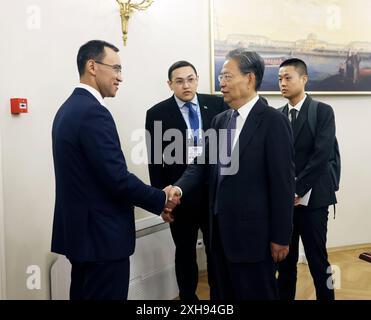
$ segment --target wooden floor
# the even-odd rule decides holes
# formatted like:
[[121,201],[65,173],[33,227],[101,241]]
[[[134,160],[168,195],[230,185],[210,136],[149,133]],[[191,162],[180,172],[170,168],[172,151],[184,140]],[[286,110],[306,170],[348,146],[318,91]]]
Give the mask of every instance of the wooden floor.
[[[352,247],[329,250],[329,260],[334,269],[335,289],[335,294],[336,300],[371,300],[371,263],[366,262],[358,258],[361,252],[371,251],[371,245]],[[298,265],[298,276],[296,300],[313,300],[316,298],[312,279],[307,265],[302,263]],[[201,272],[199,284],[197,291],[198,297],[202,300],[209,300],[209,290],[207,282],[207,276],[206,272]]]

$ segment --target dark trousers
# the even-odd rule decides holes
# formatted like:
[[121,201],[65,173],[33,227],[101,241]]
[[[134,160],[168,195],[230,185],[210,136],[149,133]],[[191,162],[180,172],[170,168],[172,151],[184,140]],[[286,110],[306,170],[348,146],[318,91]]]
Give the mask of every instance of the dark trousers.
[[218,299],[223,300],[278,300],[278,291],[276,277],[275,279],[276,266],[271,257],[267,257],[266,261],[254,263],[233,263],[228,260],[226,256],[221,242],[217,218],[215,216],[213,225],[211,253],[215,274]]
[[70,259],[72,266],[71,275],[70,300],[127,300],[129,281],[129,271],[130,269],[129,258],[117,261],[97,262],[77,262]]
[[209,245],[208,241],[209,237],[207,210],[207,208],[205,212],[186,212],[188,211],[177,212],[175,216],[174,222],[170,224],[171,233],[176,247],[175,256],[175,267],[177,283],[179,288],[179,296],[180,300],[186,300],[190,301],[198,300],[196,293],[198,282],[198,270],[196,246],[197,242],[199,229],[201,229],[205,246],[207,261],[208,282],[210,289],[210,299],[214,300],[215,298],[213,270],[210,262]]
[[301,237],[309,267],[314,283],[316,291],[316,296],[318,300],[334,300],[334,291],[331,285],[332,283],[331,274],[326,247],[328,214],[328,206],[316,209],[311,209],[304,206],[297,206],[294,211],[293,228],[293,233],[288,256],[284,261],[279,264],[279,270],[278,281],[280,296],[281,300],[294,300],[296,292],[297,272],[297,265],[299,254],[299,237]]

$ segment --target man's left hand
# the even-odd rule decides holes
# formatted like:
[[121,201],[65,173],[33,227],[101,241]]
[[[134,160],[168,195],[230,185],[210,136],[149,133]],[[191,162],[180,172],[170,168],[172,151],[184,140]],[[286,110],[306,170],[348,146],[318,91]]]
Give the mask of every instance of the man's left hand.
[[289,245],[281,245],[271,242],[271,254],[274,261],[275,262],[279,262],[285,259],[287,255],[289,252]]

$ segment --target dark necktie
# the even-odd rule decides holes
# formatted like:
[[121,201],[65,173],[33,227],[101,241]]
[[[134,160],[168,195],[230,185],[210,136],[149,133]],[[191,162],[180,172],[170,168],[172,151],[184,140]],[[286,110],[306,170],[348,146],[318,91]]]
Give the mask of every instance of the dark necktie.
[[238,111],[234,110],[232,115],[227,127],[227,156],[230,157],[232,153],[232,148],[235,134],[236,126],[236,120],[239,115]]
[[[223,162],[227,159],[231,157],[232,151],[233,142],[235,134],[236,128],[236,122],[237,118],[239,115],[238,111],[234,110],[226,128],[227,133],[226,136],[227,140],[225,144],[225,140],[220,146],[219,154],[219,158],[217,172],[217,177],[216,194],[217,194],[222,178],[223,174],[222,172],[223,168],[228,168],[230,165],[230,163],[227,164],[223,163],[222,165],[220,157],[223,157]],[[214,207],[214,214],[216,215],[217,214],[218,206],[218,200],[216,197]],[[225,156],[225,151],[227,155],[227,157],[225,157]]]
[[[226,163],[227,161],[230,162],[230,158],[232,153],[232,149],[236,128],[236,120],[239,115],[238,111],[233,111],[233,113],[230,119],[229,120],[226,130],[226,141],[220,145],[219,156],[218,167],[218,171],[219,179],[218,177],[219,180],[221,175],[220,173],[222,168],[225,167],[223,168],[229,167],[230,163]],[[221,137],[223,138],[223,134]]]
[[290,110],[291,120],[291,124],[293,128],[294,126],[296,121],[297,115],[298,110],[297,112],[297,110],[293,108],[293,109]]
[[189,111],[188,116],[189,114],[189,120],[192,131],[192,132],[194,139],[194,145],[197,145],[199,129],[199,120],[198,116],[197,111],[195,111],[193,107],[191,102],[188,102],[183,106],[187,107]]

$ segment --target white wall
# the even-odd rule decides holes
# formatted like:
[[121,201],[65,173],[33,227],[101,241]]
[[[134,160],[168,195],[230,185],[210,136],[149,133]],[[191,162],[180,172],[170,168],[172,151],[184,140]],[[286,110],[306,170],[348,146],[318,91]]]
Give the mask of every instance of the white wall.
[[[148,182],[146,166],[135,166],[131,164],[129,153],[133,145],[129,138],[134,129],[143,127],[146,109],[158,101],[170,95],[166,82],[167,70],[170,64],[179,59],[188,59],[194,62],[201,74],[200,89],[205,92],[209,87],[208,1],[190,0],[177,1],[171,0],[156,1],[148,11],[136,13],[130,20],[128,46],[123,48],[122,43],[121,22],[116,1],[99,0],[29,1],[6,2],[1,11],[1,38],[6,44],[6,50],[2,50],[2,62],[6,61],[1,69],[1,74],[6,75],[1,83],[0,104],[5,107],[0,109],[3,150],[4,207],[7,280],[7,298],[42,299],[49,297],[49,269],[54,257],[50,252],[50,244],[54,198],[54,177],[52,161],[50,132],[53,118],[58,108],[71,92],[78,78],[75,60],[79,45],[94,38],[104,39],[120,47],[124,71],[124,82],[116,99],[106,101],[114,115],[130,169]],[[26,270],[29,265],[39,265],[42,273],[41,290],[27,290],[26,285]],[[29,98],[29,113],[16,117],[9,114],[9,98],[18,96]],[[34,22],[32,15],[33,6],[38,6],[41,14],[41,28],[34,30],[27,27]]]
[[[0,131],[0,300],[4,299],[5,295],[6,285],[5,280],[6,282],[5,275],[5,255],[4,228],[4,224],[3,191],[2,166],[2,155],[1,134],[1,129]],[[1,120],[0,122],[0,129],[1,127]]]
[[[135,144],[129,140],[134,129],[143,128],[146,110],[155,103],[171,95],[166,84],[167,69],[175,60],[186,59],[192,61],[198,69],[200,76],[199,92],[210,92],[209,18],[208,1],[192,0],[157,0],[146,12],[136,12],[129,23],[128,47],[122,47],[121,26],[116,0],[69,0],[59,1],[37,0],[21,0],[4,3],[0,14],[1,52],[0,121],[2,140],[2,162],[5,238],[7,299],[49,299],[49,268],[55,257],[50,251],[50,244],[54,199],[54,177],[52,161],[50,132],[54,115],[60,105],[72,91],[74,85],[78,80],[75,59],[79,46],[90,39],[104,39],[121,47],[124,81],[116,98],[107,101],[116,122],[130,170],[148,182],[146,165],[134,166],[130,159],[130,152]],[[335,246],[371,242],[371,217],[367,211],[370,206],[368,182],[371,177],[369,166],[371,154],[369,147],[371,139],[367,125],[371,118],[370,97],[349,96],[343,97],[320,97],[333,106],[336,114],[339,140],[343,163],[342,188],[340,192],[336,220],[329,223],[329,246]],[[39,265],[42,273],[41,290],[27,290],[26,285],[26,268],[30,265]],[[29,113],[16,117],[9,114],[9,101],[10,97],[25,97],[29,99]],[[33,24],[32,8],[35,4],[41,10],[41,28],[34,30],[27,27]],[[272,105],[279,106],[284,101],[277,97],[268,97]]]

